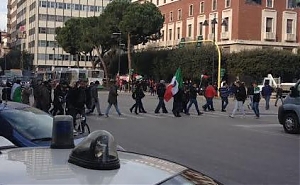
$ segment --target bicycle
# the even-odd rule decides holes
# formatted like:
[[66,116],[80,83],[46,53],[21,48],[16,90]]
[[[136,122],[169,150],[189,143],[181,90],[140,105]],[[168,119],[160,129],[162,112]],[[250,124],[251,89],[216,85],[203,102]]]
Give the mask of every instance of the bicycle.
[[76,117],[75,127],[74,129],[81,134],[86,133],[90,134],[88,133],[90,133],[90,129],[88,124],[86,122],[86,118],[85,114],[84,116],[80,114],[77,114]]

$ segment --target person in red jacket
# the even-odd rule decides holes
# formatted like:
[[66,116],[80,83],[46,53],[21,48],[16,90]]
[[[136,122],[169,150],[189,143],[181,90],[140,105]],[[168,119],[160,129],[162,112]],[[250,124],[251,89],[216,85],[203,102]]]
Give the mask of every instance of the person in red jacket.
[[202,106],[202,107],[204,111],[207,111],[207,109],[211,111],[215,111],[213,105],[213,98],[214,98],[216,94],[216,90],[215,89],[212,85],[213,84],[209,83],[209,86],[206,87],[204,95],[206,99],[206,104]]

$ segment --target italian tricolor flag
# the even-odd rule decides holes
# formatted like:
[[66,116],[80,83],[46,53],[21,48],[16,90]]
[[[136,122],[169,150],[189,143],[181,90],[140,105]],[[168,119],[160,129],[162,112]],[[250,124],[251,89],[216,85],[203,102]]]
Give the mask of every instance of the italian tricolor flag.
[[164,100],[168,102],[168,101],[180,90],[178,89],[183,87],[183,81],[182,77],[181,70],[179,67],[176,72],[174,77],[172,79],[171,83],[167,86],[166,91],[164,95]]

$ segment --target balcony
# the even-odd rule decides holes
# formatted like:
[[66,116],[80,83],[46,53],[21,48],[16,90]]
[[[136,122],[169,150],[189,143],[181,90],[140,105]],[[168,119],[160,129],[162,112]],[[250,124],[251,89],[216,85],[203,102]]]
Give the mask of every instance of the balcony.
[[268,40],[271,41],[276,40],[276,36],[274,32],[264,32],[264,40]]
[[221,39],[224,40],[228,40],[229,38],[229,32],[222,32],[221,35]]
[[296,34],[290,33],[285,33],[285,37],[284,40],[288,42],[295,42],[296,40]]

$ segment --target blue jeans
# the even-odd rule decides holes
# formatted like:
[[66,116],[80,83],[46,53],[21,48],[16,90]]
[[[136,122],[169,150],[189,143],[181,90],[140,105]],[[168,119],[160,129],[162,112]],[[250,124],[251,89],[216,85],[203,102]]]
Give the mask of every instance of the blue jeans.
[[222,110],[225,110],[228,104],[228,97],[221,97],[222,101]]
[[252,108],[256,116],[259,117],[260,116],[259,109],[259,102],[253,102],[252,104]]
[[266,102],[266,107],[265,107],[267,111],[269,109],[270,97],[269,95],[264,97]]
[[203,107],[203,108],[206,112],[206,109],[210,110],[214,110],[213,103],[213,98],[206,98],[206,103]]
[[188,114],[189,112],[190,107],[191,109],[192,104],[194,104],[197,112],[199,115],[200,113],[198,106],[198,103],[196,99],[190,99],[189,104],[187,110]]
[[111,106],[114,105],[115,108],[117,113],[119,114],[117,115],[121,115],[120,111],[118,107],[118,104],[113,104],[109,104],[106,110],[106,115],[108,115],[110,110]]

